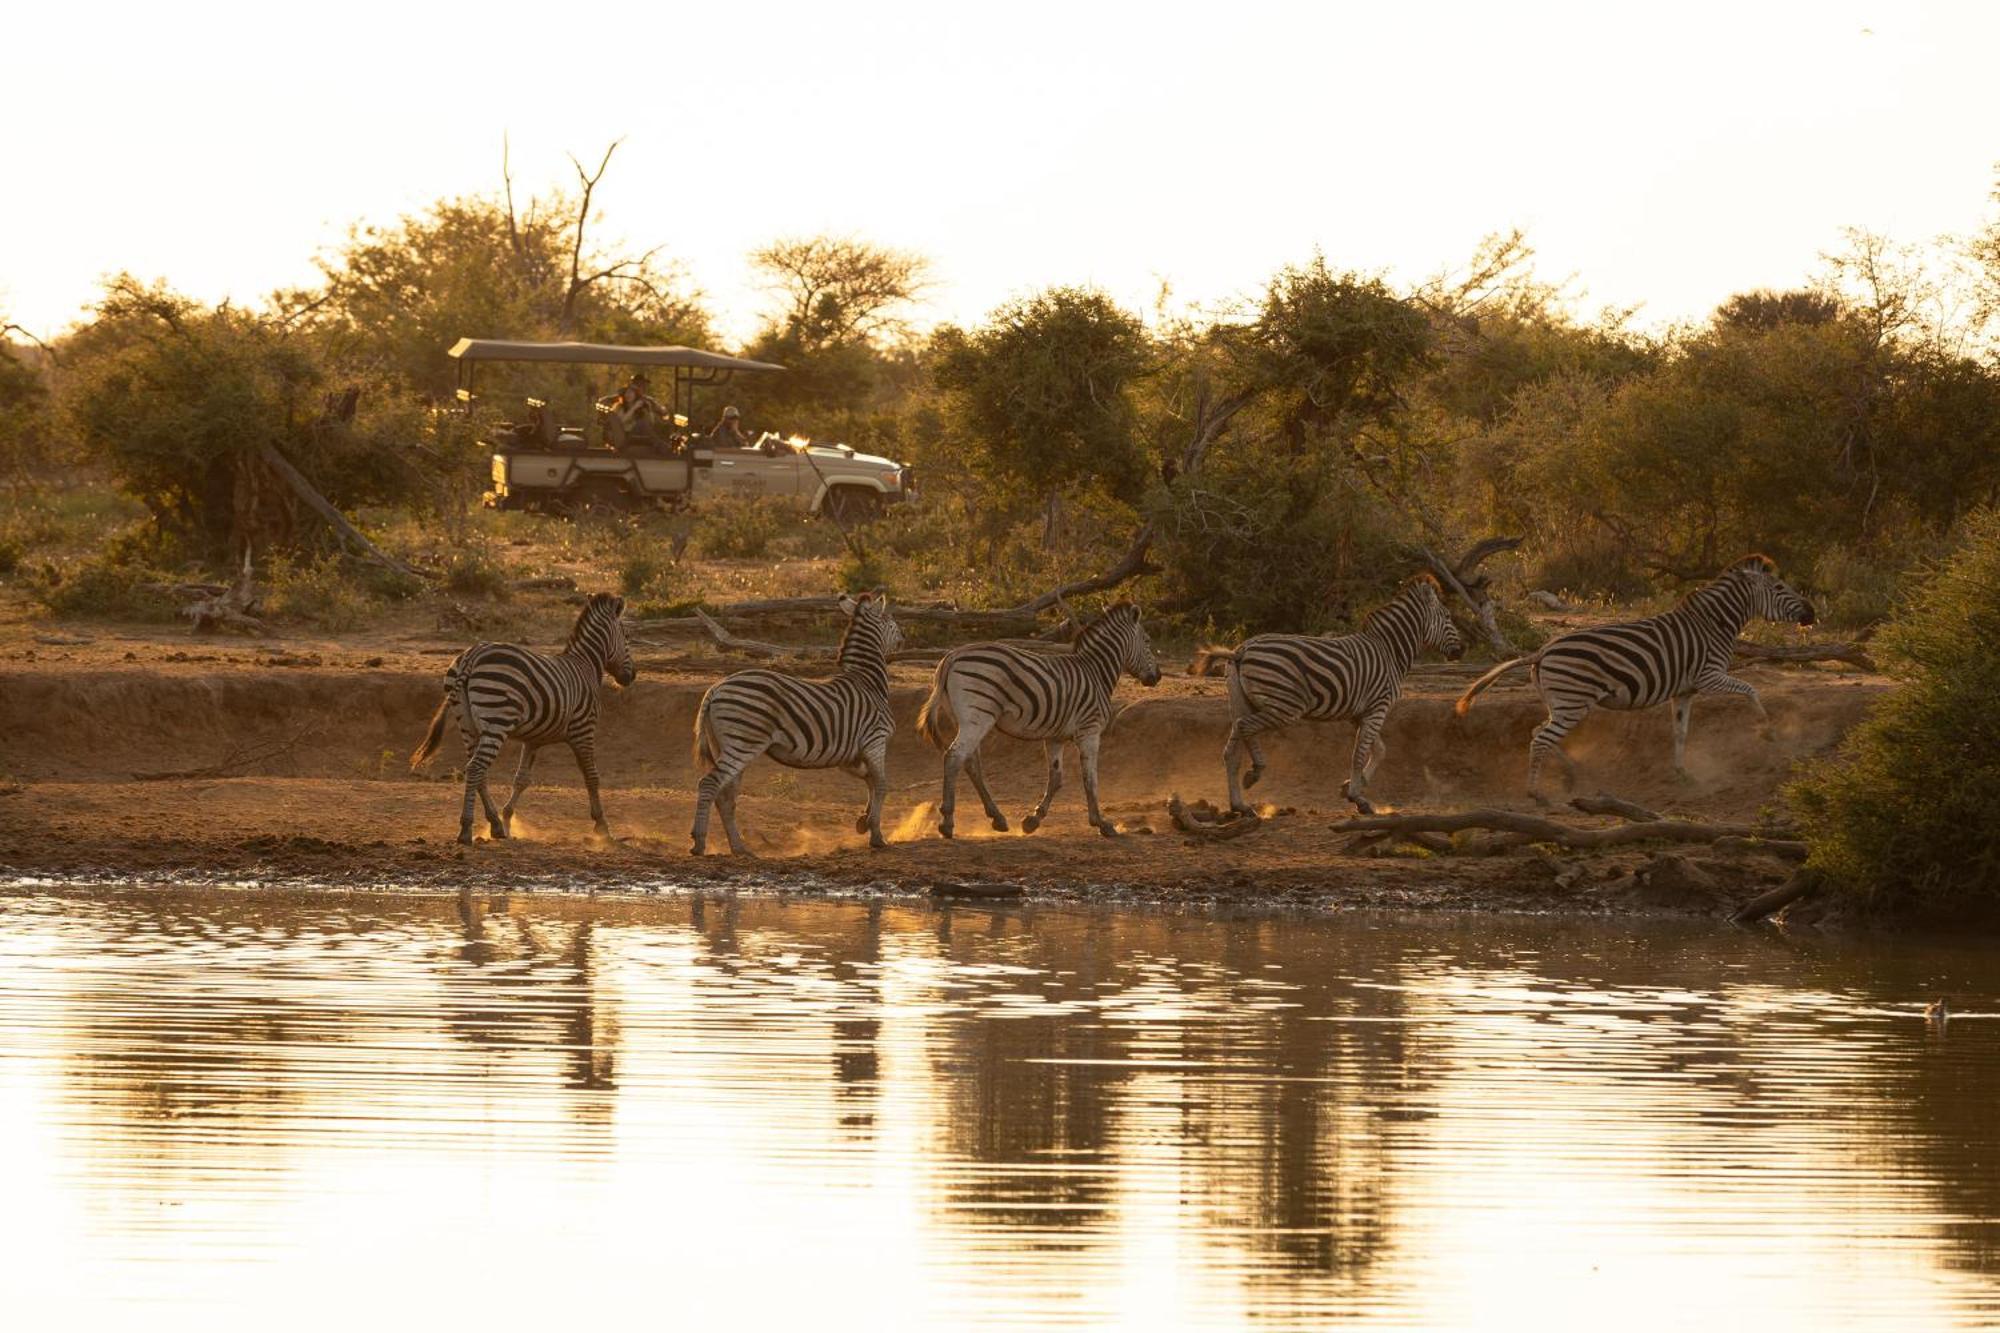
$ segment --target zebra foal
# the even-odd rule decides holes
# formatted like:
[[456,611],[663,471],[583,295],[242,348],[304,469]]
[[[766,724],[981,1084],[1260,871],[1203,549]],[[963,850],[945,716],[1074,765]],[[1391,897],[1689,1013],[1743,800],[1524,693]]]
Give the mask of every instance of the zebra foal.
[[[1009,828],[985,781],[979,746],[992,729],[1016,738],[1042,741],[1048,765],[1047,785],[1035,810],[1022,821],[1026,833],[1039,828],[1062,781],[1062,744],[1074,741],[1081,758],[1089,822],[1108,838],[1118,834],[1099,809],[1097,764],[1101,734],[1111,719],[1111,694],[1122,671],[1152,687],[1161,674],[1135,605],[1127,600],[1111,607],[1079,632],[1073,654],[1050,653],[1000,644],[973,644],[951,651],[940,663],[917,723],[920,734],[945,753],[939,831],[944,838],[953,837],[956,784],[961,767],[969,776],[995,831]],[[943,730],[947,719],[955,720],[955,735],[947,745]]]
[[[1362,813],[1374,813],[1363,792],[1388,750],[1380,735],[1406,673],[1424,648],[1436,647],[1455,660],[1462,654],[1462,639],[1445,608],[1435,578],[1425,573],[1407,581],[1392,600],[1366,615],[1358,632],[1339,636],[1259,635],[1231,651],[1205,647],[1192,661],[1189,674],[1204,676],[1211,661],[1226,663],[1233,724],[1223,754],[1232,810],[1249,810],[1242,791],[1258,782],[1266,767],[1258,736],[1310,719],[1350,719],[1358,724],[1349,775],[1341,791]],[[1243,748],[1248,750],[1252,766],[1239,777],[1238,761]]]
[[1546,803],[1539,789],[1540,765],[1553,753],[1572,777],[1576,769],[1560,742],[1595,706],[1633,711],[1671,700],[1674,714],[1674,771],[1685,779],[1684,754],[1693,697],[1698,694],[1738,694],[1750,699],[1767,740],[1770,735],[1770,718],[1753,686],[1728,674],[1735,642],[1751,617],[1811,626],[1817,618],[1812,604],[1780,579],[1770,558],[1756,554],[1742,559],[1663,615],[1576,631],[1553,640],[1534,653],[1499,664],[1473,683],[1455,704],[1458,715],[1468,712],[1476,696],[1509,670],[1527,664],[1549,715],[1531,738],[1528,791],[1537,802]]
[[[411,770],[419,769],[440,748],[449,716],[455,705],[468,757],[458,842],[472,843],[475,795],[482,804],[493,839],[507,839],[517,802],[528,787],[539,748],[559,740],[570,746],[586,783],[592,821],[599,835],[610,837],[600,798],[594,744],[602,677],[607,671],[621,687],[630,685],[637,674],[621,627],[624,599],[608,593],[591,594],[575,622],[564,650],[552,656],[509,643],[479,643],[459,655],[445,671],[445,693],[425,738],[410,758]],[[487,788],[488,771],[509,737],[520,741],[523,749],[512,792],[504,809],[497,809]]]
[[895,728],[888,697],[888,657],[903,641],[885,595],[842,596],[839,606],[849,619],[838,651],[836,675],[824,681],[803,680],[765,669],[740,670],[711,687],[701,698],[694,729],[694,761],[702,771],[691,837],[691,853],[703,855],[711,804],[718,809],[733,854],[751,856],[738,830],[734,812],[744,770],[761,754],[793,768],[840,768],[864,779],[871,789],[866,812],[856,820],[856,831],[869,833],[871,848],[886,847],[879,822],[887,788],[887,746]]

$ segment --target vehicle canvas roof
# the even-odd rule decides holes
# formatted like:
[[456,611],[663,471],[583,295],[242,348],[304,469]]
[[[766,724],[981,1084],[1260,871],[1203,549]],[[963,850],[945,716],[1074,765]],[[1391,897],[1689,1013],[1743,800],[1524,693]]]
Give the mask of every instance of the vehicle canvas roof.
[[781,371],[783,366],[682,346],[646,346],[559,342],[543,342],[461,338],[447,354],[463,362],[502,361],[673,367],[735,371]]

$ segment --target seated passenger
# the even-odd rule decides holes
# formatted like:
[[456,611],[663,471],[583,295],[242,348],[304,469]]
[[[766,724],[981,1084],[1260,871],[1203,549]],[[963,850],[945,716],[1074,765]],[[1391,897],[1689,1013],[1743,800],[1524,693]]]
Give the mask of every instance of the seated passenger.
[[658,423],[667,416],[664,407],[648,393],[648,377],[642,372],[635,372],[625,386],[616,393],[599,400],[599,406],[610,411],[618,423],[614,443],[642,443],[658,440]]
[[746,435],[740,424],[740,412],[734,405],[724,407],[718,422],[708,436],[712,444],[748,449],[754,444]]

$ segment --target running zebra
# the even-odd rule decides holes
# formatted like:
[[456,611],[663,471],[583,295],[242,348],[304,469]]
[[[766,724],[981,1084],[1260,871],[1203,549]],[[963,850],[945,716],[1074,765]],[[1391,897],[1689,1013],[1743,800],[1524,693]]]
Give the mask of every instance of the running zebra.
[[1693,697],[1697,694],[1739,694],[1751,700],[1766,740],[1771,736],[1769,717],[1753,686],[1728,674],[1735,642],[1752,616],[1810,626],[1817,620],[1813,605],[1777,577],[1775,563],[1755,554],[1737,562],[1710,583],[1688,594],[1673,610],[1656,617],[1576,631],[1553,640],[1534,653],[1499,664],[1472,684],[1456,703],[1456,713],[1464,716],[1478,694],[1509,670],[1527,664],[1549,714],[1531,740],[1528,790],[1537,802],[1546,803],[1537,783],[1544,756],[1554,754],[1573,778],[1576,764],[1562,750],[1561,739],[1585,717],[1593,705],[1619,710],[1641,709],[1671,700],[1674,713],[1674,770],[1685,779],[1684,753]]
[[[972,644],[952,651],[940,663],[917,723],[920,733],[945,754],[939,832],[946,838],[953,837],[956,782],[961,766],[968,773],[995,831],[1009,828],[985,781],[979,747],[992,729],[1016,738],[1042,741],[1048,764],[1047,785],[1034,812],[1022,820],[1025,833],[1039,828],[1062,781],[1062,743],[1073,741],[1081,757],[1089,821],[1104,837],[1118,836],[1112,821],[1101,816],[1096,769],[1101,734],[1112,718],[1111,695],[1122,670],[1151,687],[1161,674],[1135,604],[1125,600],[1105,611],[1079,633],[1073,655],[995,644]],[[945,718],[955,718],[955,735],[947,747],[943,733]]]
[[[1388,750],[1380,735],[1404,678],[1422,649],[1438,648],[1455,661],[1464,648],[1433,577],[1425,573],[1408,580],[1391,601],[1366,615],[1359,632],[1338,636],[1263,635],[1249,639],[1233,652],[1210,648],[1201,649],[1190,666],[1190,675],[1207,675],[1210,662],[1226,662],[1233,723],[1223,752],[1231,810],[1248,811],[1243,790],[1256,784],[1267,766],[1257,736],[1310,719],[1350,719],[1358,724],[1350,774],[1341,791],[1362,814],[1374,813],[1363,792]],[[1238,758],[1246,747],[1252,764],[1239,780]]]
[[693,855],[704,854],[710,805],[718,807],[733,854],[751,856],[738,830],[734,811],[744,769],[762,753],[793,768],[840,768],[868,781],[870,792],[866,812],[856,819],[856,832],[868,832],[871,848],[885,848],[880,816],[887,789],[887,748],[895,727],[888,699],[888,658],[904,641],[885,596],[878,592],[840,598],[840,608],[850,618],[838,650],[837,674],[825,681],[802,680],[762,668],[736,672],[710,688],[700,702],[694,729],[694,760],[703,770],[691,834]]
[[[538,749],[559,741],[567,744],[576,758],[587,788],[591,818],[598,834],[610,837],[600,798],[594,748],[602,676],[608,671],[620,687],[632,684],[636,671],[621,627],[624,599],[606,592],[590,595],[561,654],[551,656],[509,643],[478,643],[458,656],[446,670],[444,695],[423,742],[411,756],[411,770],[419,769],[441,746],[449,713],[456,704],[468,759],[458,842],[472,843],[475,793],[482,804],[493,839],[509,838],[514,810],[529,784]],[[489,769],[509,737],[521,741],[522,753],[511,796],[503,810],[497,810],[486,784]]]

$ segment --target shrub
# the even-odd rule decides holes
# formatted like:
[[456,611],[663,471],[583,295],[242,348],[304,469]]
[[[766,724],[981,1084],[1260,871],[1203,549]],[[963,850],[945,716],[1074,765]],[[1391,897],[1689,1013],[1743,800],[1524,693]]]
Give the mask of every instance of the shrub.
[[770,544],[796,516],[785,502],[765,499],[722,499],[705,504],[695,518],[693,529],[694,543],[705,558],[760,558],[765,555]]
[[0,576],[12,575],[19,567],[25,552],[21,544],[12,538],[0,537]]
[[1921,581],[1877,641],[1905,685],[1881,701],[1843,743],[1836,755],[1815,765],[1787,791],[1811,846],[1810,862],[1836,887],[1877,911],[1908,915],[2000,915],[2000,725],[2000,512],[1986,511],[1967,521],[1963,547]]
[[57,615],[162,622],[176,620],[179,610],[167,588],[173,578],[157,570],[101,556],[62,567],[50,566],[33,591],[38,601]]
[[481,546],[469,546],[451,552],[444,561],[444,586],[450,593],[496,600],[504,599],[510,591],[508,575],[502,564]]
[[308,623],[332,631],[350,630],[364,622],[375,603],[359,572],[334,555],[306,562],[296,562],[284,557],[273,557],[262,575],[265,610],[274,617]]

